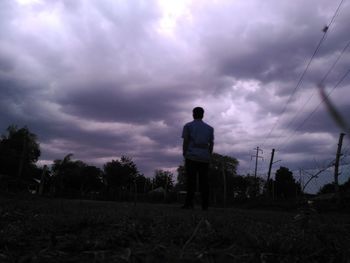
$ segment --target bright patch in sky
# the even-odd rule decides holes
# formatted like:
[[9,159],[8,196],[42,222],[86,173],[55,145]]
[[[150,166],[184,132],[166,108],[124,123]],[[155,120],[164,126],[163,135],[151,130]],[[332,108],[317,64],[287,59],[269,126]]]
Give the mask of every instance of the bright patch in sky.
[[43,2],[40,0],[16,0],[18,4],[19,3],[21,5],[26,5],[37,4]]
[[165,34],[170,35],[172,35],[179,19],[190,19],[191,15],[189,8],[189,4],[190,5],[192,1],[186,0],[159,0],[159,4],[161,8],[162,12],[162,17],[159,22],[160,26],[160,31]]

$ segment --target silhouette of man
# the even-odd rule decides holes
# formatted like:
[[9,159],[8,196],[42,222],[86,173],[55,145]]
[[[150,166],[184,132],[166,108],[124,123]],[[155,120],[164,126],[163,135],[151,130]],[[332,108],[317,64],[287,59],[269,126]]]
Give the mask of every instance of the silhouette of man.
[[183,155],[185,159],[186,178],[187,188],[187,192],[185,204],[182,208],[187,209],[193,208],[193,202],[196,185],[197,174],[198,176],[202,202],[202,210],[208,210],[209,194],[208,172],[210,159],[213,152],[214,140],[214,129],[203,121],[204,109],[200,107],[193,108],[193,116],[194,120],[184,125],[182,134],[183,142]]

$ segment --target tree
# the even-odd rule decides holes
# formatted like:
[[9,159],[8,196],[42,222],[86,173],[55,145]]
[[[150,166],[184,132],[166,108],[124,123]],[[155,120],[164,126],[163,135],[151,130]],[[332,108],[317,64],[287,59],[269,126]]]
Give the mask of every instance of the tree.
[[143,174],[138,174],[135,179],[136,191],[138,193],[146,193],[151,190],[151,180],[150,178],[146,178]]
[[87,165],[83,162],[79,160],[75,161],[71,159],[74,154],[68,154],[62,160],[58,160],[60,159],[55,160],[52,166],[52,170],[54,178],[53,179],[54,193],[57,194],[76,194],[81,192],[82,186],[82,171]]
[[51,181],[52,178],[49,170],[47,166],[48,165],[44,165],[44,166],[39,168],[40,170],[40,177],[37,178],[40,178],[40,181],[38,189],[38,193],[39,195],[48,194],[49,192],[50,185]]
[[262,194],[263,190],[263,186],[265,185],[265,181],[262,178],[253,176],[248,174],[248,175],[244,177],[245,181],[246,181],[247,187],[246,194],[248,198],[252,198],[257,197]]
[[81,184],[80,189],[81,195],[85,195],[89,192],[93,191],[97,191],[101,190],[103,186],[102,179],[102,170],[94,166],[89,165],[82,168],[82,171],[80,172],[81,180]]
[[344,184],[340,186],[342,191],[345,192],[350,192],[350,177]]
[[234,194],[234,198],[238,200],[245,200],[249,197],[247,196],[249,185],[249,180],[245,177],[237,175],[238,176],[232,177],[232,187]]
[[105,164],[103,168],[104,172],[104,178],[107,185],[107,189],[108,193],[112,198],[116,198],[115,194],[119,194],[128,190],[130,190],[134,187],[135,181],[139,173],[135,163],[133,162],[131,158],[126,156],[122,156],[120,160],[113,160]]
[[185,167],[182,165],[180,165],[177,169],[177,181],[175,185],[175,187],[177,191],[181,191],[186,190],[186,174]]
[[212,154],[212,159],[209,170],[209,175],[210,191],[213,198],[215,202],[222,201],[224,202],[226,198],[233,194],[232,178],[237,175],[236,171],[239,163],[237,159],[233,157],[221,155],[216,153]]
[[160,170],[155,170],[155,174],[153,180],[153,184],[154,188],[162,187],[167,191],[171,190],[174,186],[173,178],[173,174],[169,171],[167,171],[159,169]]
[[287,168],[282,166],[276,171],[274,187],[275,196],[278,198],[286,199],[295,198],[297,194],[301,193],[301,187],[299,183],[296,183],[295,178],[294,180],[293,173]]
[[[258,177],[253,176],[249,174],[245,175],[247,176],[238,175],[234,177],[233,176],[230,183],[229,181],[229,185],[232,186],[234,199],[240,201],[242,201],[255,197],[261,193],[262,187],[264,183],[264,180]],[[258,188],[258,193],[257,191]]]
[[[331,193],[335,193],[335,186],[334,181],[333,183],[329,183],[322,186],[320,190],[319,190],[317,194],[324,194]],[[339,185],[340,190],[342,193],[347,192],[350,190],[350,178],[343,184]]]
[[40,149],[39,144],[37,141],[37,136],[29,131],[29,130],[26,126],[19,129],[16,125],[12,125],[7,128],[7,135],[2,135],[0,141],[0,174],[5,174],[12,177],[25,178],[32,178],[36,172],[36,166],[35,164],[40,156]]
[[329,183],[324,185],[323,185],[320,190],[319,190],[317,194],[322,194],[335,193],[335,184],[333,183]]

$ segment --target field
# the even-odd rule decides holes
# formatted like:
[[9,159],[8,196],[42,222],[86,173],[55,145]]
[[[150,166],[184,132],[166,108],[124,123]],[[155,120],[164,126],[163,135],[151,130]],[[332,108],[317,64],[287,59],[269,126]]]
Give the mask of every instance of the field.
[[170,262],[350,262],[350,215],[330,213],[326,214],[313,213],[309,216],[296,216],[298,212],[285,212],[213,208],[204,213],[198,208],[194,210],[181,210],[178,205],[102,202],[94,201],[46,199],[29,196],[15,197],[0,197],[0,262]]

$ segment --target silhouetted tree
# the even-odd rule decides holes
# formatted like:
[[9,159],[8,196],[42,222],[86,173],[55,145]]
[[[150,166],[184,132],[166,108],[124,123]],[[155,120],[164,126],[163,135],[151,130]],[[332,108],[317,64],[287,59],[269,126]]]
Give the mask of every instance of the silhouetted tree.
[[186,180],[185,167],[182,165],[180,165],[177,169],[177,181],[175,185],[176,190],[178,191],[182,191],[186,190]]
[[275,196],[278,198],[286,199],[295,198],[297,194],[301,193],[301,187],[299,183],[296,183],[295,178],[294,180],[293,174],[288,168],[284,167],[280,167],[276,172],[274,186]]
[[79,194],[81,191],[83,183],[82,176],[82,170],[88,165],[79,160],[75,161],[71,159],[74,154],[68,154],[62,160],[58,160],[60,159],[55,160],[52,166],[54,189],[55,194]]
[[103,168],[104,172],[104,179],[107,185],[107,191],[111,197],[116,198],[116,194],[120,194],[121,192],[125,192],[129,190],[132,190],[135,184],[135,181],[139,173],[135,163],[133,162],[131,158],[126,156],[122,156],[120,160],[113,160],[105,164]]
[[[322,194],[335,193],[335,184],[333,183],[330,183],[323,185],[317,194]],[[339,185],[339,188],[340,192],[346,192],[350,191],[350,178],[343,184]]]
[[261,185],[261,178],[257,177],[257,178],[248,174],[248,175],[245,176],[239,175],[232,177],[230,184],[231,185],[233,190],[234,200],[239,201],[244,201],[252,197],[256,196],[256,186],[257,186]]
[[266,197],[271,198],[272,198],[274,189],[274,181],[273,179],[269,179],[265,184],[263,189],[263,193],[264,193]]
[[252,175],[248,175],[243,178],[246,180],[248,187],[247,186],[247,191],[246,193],[248,198],[251,198],[258,197],[263,193],[263,189],[265,182],[262,178],[253,176]]
[[43,165],[45,166],[39,168],[40,170],[40,176],[39,173],[37,177],[40,181],[38,188],[38,192],[36,192],[40,195],[47,194],[51,193],[49,192],[50,188],[50,185],[52,181],[52,178],[50,170],[49,170],[47,165]]
[[334,183],[329,183],[324,185],[323,185],[320,190],[319,190],[317,194],[322,194],[335,193],[335,187]]
[[135,182],[137,193],[146,193],[151,190],[152,186],[151,185],[152,183],[150,178],[146,178],[143,174],[138,174],[135,179]]
[[[236,176],[237,167],[239,163],[237,159],[233,157],[221,155],[216,153],[212,154],[212,160],[210,165],[209,174],[210,191],[211,195],[215,202],[219,202],[223,201],[224,197],[224,184],[226,180],[226,184],[227,198],[233,195],[233,180],[232,178]],[[225,180],[223,179],[225,175]]]
[[4,174],[12,177],[25,178],[32,178],[38,172],[35,164],[40,156],[40,151],[39,144],[37,141],[37,136],[29,131],[28,127],[19,128],[14,125],[12,125],[7,128],[7,135],[2,135],[0,141],[0,174]]
[[162,187],[165,189],[169,191],[170,190],[174,187],[173,174],[169,171],[167,171],[159,169],[160,170],[155,170],[155,174],[153,180],[153,187],[155,188]]
[[350,178],[342,185],[341,186],[341,190],[344,192],[350,192]]
[[102,170],[94,166],[89,165],[82,168],[82,171],[80,172],[81,180],[81,184],[80,189],[81,195],[85,195],[89,192],[93,191],[97,191],[101,190],[103,186],[102,179]]

